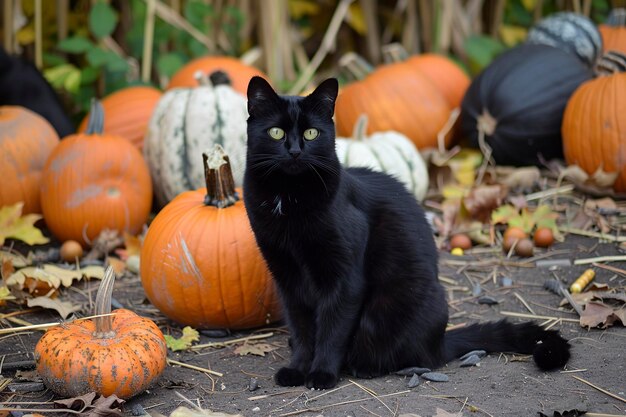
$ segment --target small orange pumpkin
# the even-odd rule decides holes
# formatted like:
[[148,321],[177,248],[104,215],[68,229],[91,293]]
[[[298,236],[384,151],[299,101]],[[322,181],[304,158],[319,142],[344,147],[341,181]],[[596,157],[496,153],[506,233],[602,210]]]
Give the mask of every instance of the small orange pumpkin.
[[604,24],[600,24],[598,28],[601,34],[603,43],[603,48],[604,52],[613,51],[621,52],[626,54],[626,9],[622,8],[618,8],[612,10]]
[[603,74],[609,71],[616,71],[608,75],[603,75],[582,84],[569,99],[563,116],[562,131],[564,154],[568,164],[577,165],[590,175],[601,169],[606,173],[618,172],[619,176],[613,186],[616,191],[622,192],[626,191],[626,101],[623,93],[626,89],[626,55],[613,52],[605,55],[598,64],[598,68]]
[[116,395],[124,399],[131,397],[143,391],[155,381],[166,367],[167,349],[163,334],[153,321],[139,316],[130,310],[118,309],[111,314],[111,295],[115,276],[112,267],[108,267],[98,290],[95,305],[95,314],[104,316],[93,319],[81,319],[50,328],[38,342],[35,348],[35,358],[38,372],[47,387],[61,396],[72,397],[94,392],[104,396]]
[[[120,136],[130,141],[142,151],[143,146],[143,142],[149,120],[162,94],[159,90],[153,87],[145,86],[132,86],[117,91],[104,98],[101,102],[103,108],[106,115],[103,128],[103,133],[110,135]],[[89,114],[87,114],[80,124],[78,131],[82,133],[86,131],[89,118]]]
[[84,245],[95,238],[105,229],[124,231],[134,234],[138,233],[146,222],[152,205],[152,186],[148,167],[141,153],[131,142],[119,136],[102,134],[103,116],[102,107],[95,100],[91,110],[90,125],[86,132],[68,136],[54,149],[47,161],[42,174],[41,189],[41,202],[44,218],[50,230],[62,241],[73,239]]
[[407,63],[402,62],[384,65],[373,70],[362,58],[352,52],[342,57],[342,67],[355,76],[357,80],[343,87],[336,101],[335,118],[338,136],[349,137],[361,113],[369,117],[368,134],[383,131],[396,131],[408,137],[420,149],[437,146],[437,135],[450,118],[451,108],[444,96],[430,80]]
[[23,200],[23,214],[32,213],[41,213],[40,198],[40,188],[41,172],[49,155],[59,142],[59,138],[55,130],[46,119],[27,109],[19,106],[0,106],[0,207],[14,204]]
[[198,328],[249,328],[263,325],[280,318],[280,308],[272,279],[258,247],[247,217],[240,190],[236,190],[229,163],[222,146],[215,145],[210,158],[205,157],[206,188],[181,193],[162,209],[150,225],[142,246],[140,274],[145,292],[149,300],[166,316],[180,323]]
[[397,62],[405,62],[427,77],[439,90],[444,96],[452,108],[460,107],[460,105],[465,93],[471,82],[470,77],[452,60],[446,56],[434,53],[426,53],[417,55],[409,56],[401,45],[395,43],[386,46],[383,51],[384,56],[386,61],[390,63]]
[[225,72],[228,76],[234,89],[244,95],[246,95],[248,84],[250,80],[253,76],[259,76],[267,78],[267,76],[256,68],[245,64],[238,59],[226,56],[208,56],[195,59],[184,66],[172,77],[166,90],[179,87],[195,87],[198,83],[195,75],[199,71],[205,74],[209,74],[219,70]]

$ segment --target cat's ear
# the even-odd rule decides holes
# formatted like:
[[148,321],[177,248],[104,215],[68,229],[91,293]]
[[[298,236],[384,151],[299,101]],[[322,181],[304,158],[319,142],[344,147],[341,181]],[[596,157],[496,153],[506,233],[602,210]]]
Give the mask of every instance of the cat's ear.
[[325,112],[327,116],[332,118],[334,113],[335,103],[338,93],[338,82],[336,78],[329,78],[322,82],[310,95],[306,97],[306,100],[314,103],[314,107],[316,111],[321,111]]
[[248,85],[247,93],[248,103],[248,114],[253,115],[257,109],[262,108],[277,101],[279,98],[277,94],[268,82],[264,78],[257,76],[253,76]]

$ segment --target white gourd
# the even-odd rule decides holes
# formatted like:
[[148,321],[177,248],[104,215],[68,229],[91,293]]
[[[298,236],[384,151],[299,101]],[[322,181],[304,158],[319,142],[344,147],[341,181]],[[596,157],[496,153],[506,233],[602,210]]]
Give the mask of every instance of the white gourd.
[[205,181],[202,153],[210,150],[214,144],[221,144],[229,156],[236,185],[241,187],[245,166],[247,135],[247,99],[230,86],[225,73],[215,72],[210,78],[198,73],[196,77],[201,85],[193,88],[177,88],[167,91],[158,103],[150,120],[144,142],[144,155],[149,165],[157,203],[163,206],[181,192],[206,186]]
[[395,131],[377,132],[369,136],[365,136],[367,125],[367,115],[362,115],[358,120],[355,126],[352,138],[336,138],[336,150],[339,160],[344,167],[368,167],[376,171],[383,172],[395,177],[415,196],[418,201],[422,201],[426,194],[428,187],[429,179],[427,167],[425,162],[415,145],[404,135]]

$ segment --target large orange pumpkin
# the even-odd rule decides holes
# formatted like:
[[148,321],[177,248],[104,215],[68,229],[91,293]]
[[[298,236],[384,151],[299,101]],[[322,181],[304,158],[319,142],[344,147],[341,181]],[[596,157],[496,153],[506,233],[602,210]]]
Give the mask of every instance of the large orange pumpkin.
[[[143,147],[143,142],[149,120],[162,94],[158,89],[147,86],[132,86],[117,91],[104,98],[101,103],[106,116],[102,133],[120,136],[130,141],[141,150]],[[89,113],[82,121],[79,127],[78,131],[82,133],[86,131],[89,118]]]
[[338,136],[349,137],[361,113],[369,117],[368,133],[393,130],[406,135],[419,149],[437,146],[437,134],[444,126],[450,117],[451,107],[444,96],[430,80],[407,63],[401,62],[381,66],[370,72],[363,60],[355,54],[350,53],[342,58],[342,66],[360,79],[343,87],[336,101],[335,118]]
[[264,260],[258,248],[247,217],[240,189],[236,190],[228,162],[221,146],[216,145],[210,159],[205,158],[206,188],[181,193],[161,210],[150,225],[141,250],[141,279],[147,298],[166,316],[180,323],[198,328],[248,328],[261,326],[280,318],[280,310],[273,282]]
[[254,76],[268,77],[256,68],[245,64],[238,59],[232,57],[222,56],[206,56],[191,61],[178,71],[171,79],[167,89],[179,87],[195,87],[198,83],[195,74],[199,71],[206,74],[209,74],[219,70],[225,72],[231,81],[232,87],[245,96],[249,81]]
[[159,376],[166,367],[167,350],[164,336],[154,322],[126,309],[118,309],[111,314],[111,296],[115,275],[109,266],[98,290],[95,305],[95,315],[105,315],[94,319],[78,320],[51,328],[41,337],[34,350],[38,373],[48,388],[65,397],[72,397],[95,392],[104,396],[116,395],[121,398],[129,398],[148,388]]
[[152,186],[148,167],[139,150],[129,141],[119,136],[102,134],[102,109],[96,101],[91,111],[91,119],[87,132],[68,136],[53,151],[47,161],[42,174],[41,189],[41,202],[44,218],[52,233],[63,241],[73,239],[85,244],[94,239],[106,228],[137,234],[148,219],[152,202]]
[[445,97],[452,108],[459,107],[466,91],[469,86],[471,81],[469,76],[452,60],[446,56],[434,53],[427,53],[409,56],[400,44],[390,44],[385,47],[383,51],[386,62],[405,62],[427,77],[439,90]]
[[605,52],[612,51],[617,51],[622,53],[626,53],[626,9],[620,8],[611,11],[607,20],[604,24],[599,25],[598,28],[602,36],[603,45],[603,49]]
[[626,191],[626,101],[623,93],[626,89],[626,56],[621,56],[622,65],[602,65],[602,59],[599,65],[606,71],[611,67],[618,71],[622,71],[598,77],[582,84],[574,93],[569,100],[563,117],[562,128],[563,145],[565,158],[568,164],[579,166],[590,175],[600,169],[606,172],[618,172],[619,175],[614,185],[614,190],[622,192]]
[[47,120],[35,113],[25,108],[17,106],[0,106],[0,207],[24,201],[23,213],[40,213],[40,186],[41,172],[49,155],[59,142],[57,133]]

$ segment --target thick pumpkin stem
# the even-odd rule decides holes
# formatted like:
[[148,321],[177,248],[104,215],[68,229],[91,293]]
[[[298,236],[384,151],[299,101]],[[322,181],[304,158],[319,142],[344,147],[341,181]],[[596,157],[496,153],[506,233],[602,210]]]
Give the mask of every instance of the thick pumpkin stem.
[[610,26],[626,26],[626,9],[622,8],[615,8],[610,12],[608,17],[605,23]]
[[393,43],[391,44],[385,45],[381,48],[382,50],[383,59],[386,64],[401,62],[405,61],[409,56],[406,50],[401,44],[397,43]]
[[111,311],[111,306],[112,292],[115,280],[115,274],[112,267],[108,266],[105,271],[104,275],[97,292],[95,304],[95,315],[103,315],[105,316],[95,318],[95,327],[94,338],[111,338],[115,336],[115,331],[113,331],[112,324],[113,317],[110,315]]
[[224,208],[235,204],[240,198],[235,188],[235,182],[233,176],[229,158],[221,145],[215,144],[213,148],[209,154],[203,153],[203,160],[204,164],[207,193],[205,197],[204,204],[220,208]]
[[353,52],[349,52],[343,55],[339,61],[339,65],[342,72],[356,80],[362,80],[369,74],[374,70],[373,66],[367,62],[364,58],[357,54]]
[[365,139],[368,123],[368,117],[365,113],[360,115],[355,125],[353,130],[352,139],[358,141],[362,141]]
[[220,85],[232,85],[231,79],[226,72],[220,70],[216,70],[211,73],[207,75],[207,74],[201,71],[197,71],[194,76],[198,83],[202,86],[212,86],[214,87]]
[[89,117],[86,132],[88,134],[103,134],[104,118],[104,111],[100,101],[94,98],[91,101]]

